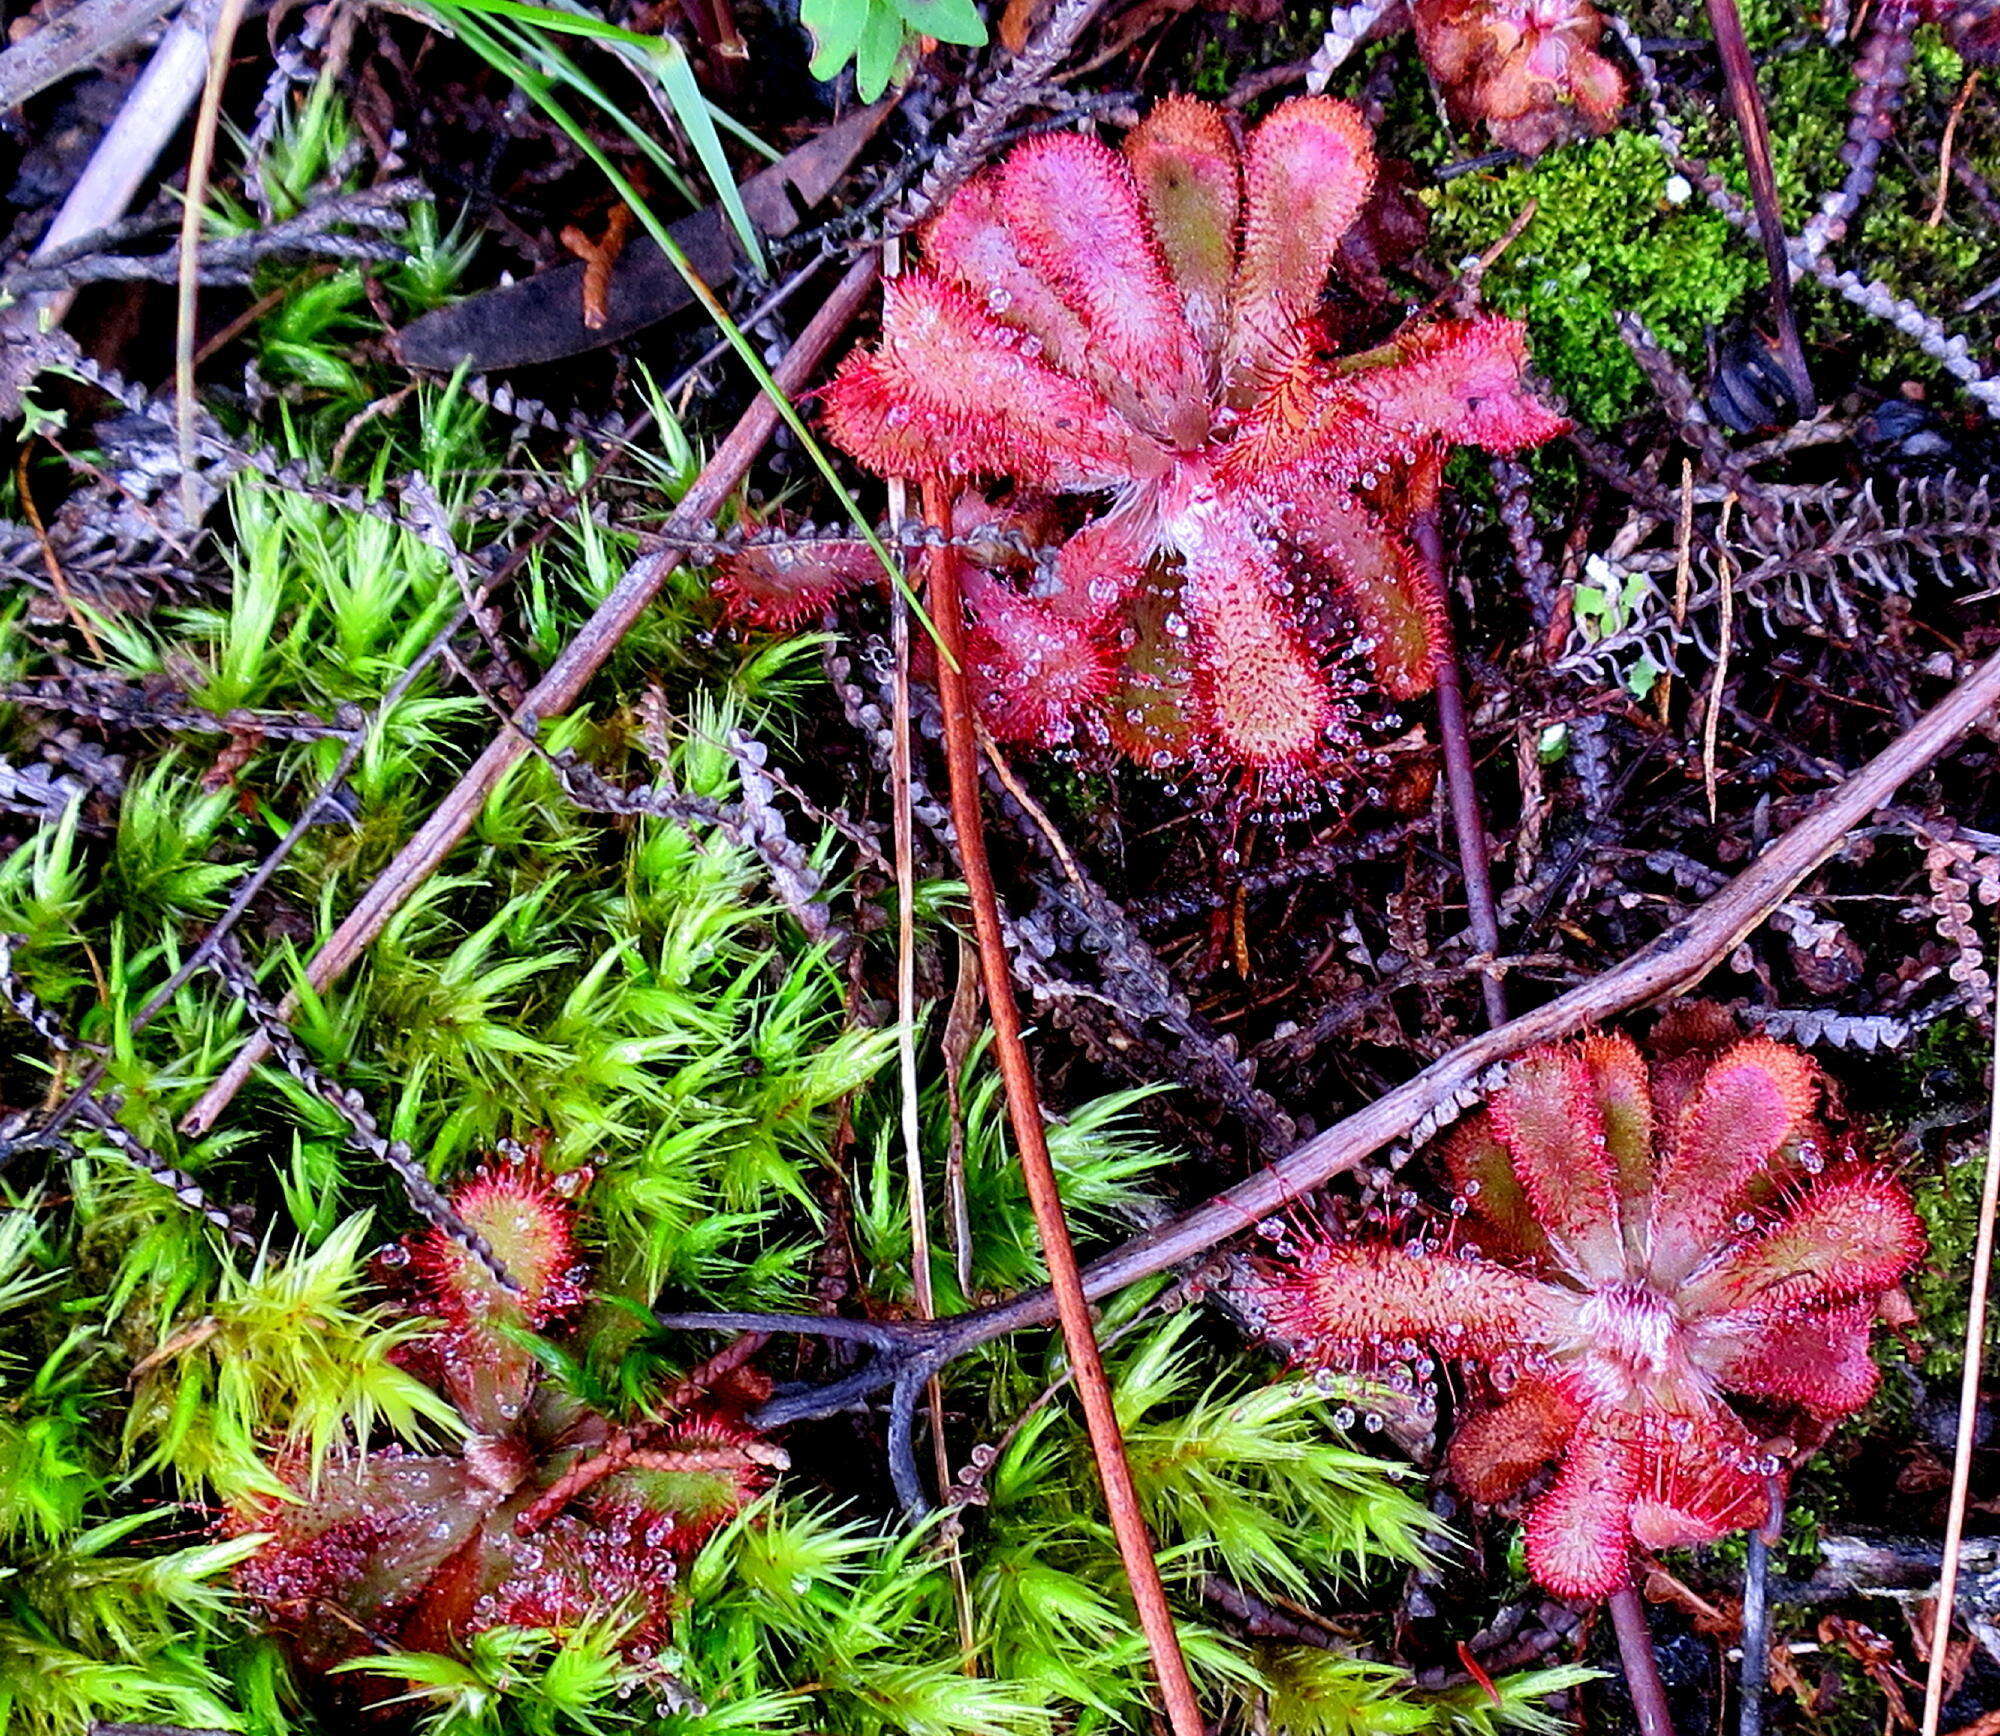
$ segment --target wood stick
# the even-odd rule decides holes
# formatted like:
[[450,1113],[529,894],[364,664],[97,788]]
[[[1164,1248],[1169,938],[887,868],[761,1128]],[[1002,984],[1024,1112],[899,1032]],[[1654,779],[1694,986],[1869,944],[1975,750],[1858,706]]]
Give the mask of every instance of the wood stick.
[[[1862,823],[2000,704],[2000,654],[1995,654],[1696,910],[1625,961],[1546,1004],[1460,1045],[1403,1084],[1300,1145],[1283,1158],[1170,1221],[1131,1239],[1083,1268],[1085,1298],[1096,1301],[1160,1271],[1192,1262],[1476,1093],[1487,1071],[1534,1046],[1554,1042],[1697,985]],[[1045,1288],[920,1328],[749,1314],[658,1315],[670,1329],[791,1330],[857,1337],[881,1352],[875,1363],[822,1389],[773,1399],[753,1421],[771,1428],[852,1406],[871,1392],[943,1366],[951,1359],[1006,1334],[1048,1324],[1057,1318],[1053,1294]]]
[[[340,977],[465,835],[496,784],[529,752],[539,722],[567,711],[684,559],[681,550],[665,549],[639,558],[561,653],[503,729],[371,886],[307,965],[307,981],[320,992]],[[743,478],[779,423],[779,411],[768,396],[760,395],[744,412],[676,508],[667,532],[692,530],[709,522]],[[872,291],[878,273],[878,255],[872,250],[859,256],[773,373],[778,385],[787,394],[800,390]],[[263,1038],[254,1035],[180,1123],[191,1137],[209,1130],[269,1049]],[[282,1007],[288,1017],[296,1012],[296,999],[288,995]]]
[[14,109],[53,84],[93,62],[114,56],[174,8],[178,0],[82,0],[75,6],[39,26],[23,40],[0,54],[0,110]]

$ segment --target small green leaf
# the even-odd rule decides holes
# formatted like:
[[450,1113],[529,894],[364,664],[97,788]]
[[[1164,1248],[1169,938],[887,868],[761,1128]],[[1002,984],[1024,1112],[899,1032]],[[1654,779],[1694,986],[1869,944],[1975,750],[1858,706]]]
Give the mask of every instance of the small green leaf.
[[802,0],[799,18],[813,39],[814,51],[809,67],[812,76],[823,81],[832,79],[855,55],[872,8],[872,0]]
[[857,91],[863,102],[874,102],[886,90],[904,44],[905,32],[901,16],[881,0],[870,0],[869,11],[858,48],[856,62]]
[[1642,701],[1650,695],[1664,670],[1649,652],[1642,651],[1626,673],[1625,684],[1634,697]]
[[1594,642],[1606,636],[1605,617],[1607,613],[1607,600],[1603,592],[1585,583],[1579,582],[1572,589],[1572,617],[1587,639]]
[[945,42],[973,47],[983,46],[988,38],[984,21],[971,0],[893,0],[895,8],[911,31]]
[[44,434],[59,434],[67,429],[67,412],[59,408],[51,409],[36,403],[31,397],[24,395],[21,400],[23,423],[21,442],[25,444]]

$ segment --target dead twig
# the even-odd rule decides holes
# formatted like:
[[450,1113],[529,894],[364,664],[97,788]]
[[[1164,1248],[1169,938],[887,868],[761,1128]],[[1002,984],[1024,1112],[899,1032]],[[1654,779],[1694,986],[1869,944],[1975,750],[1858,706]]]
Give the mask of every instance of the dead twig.
[[1979,80],[1981,69],[1975,68],[1968,73],[1950,110],[1940,143],[1938,184],[1933,205],[1926,221],[1926,227],[1935,229],[1943,224],[1951,185],[1956,136],[1966,106]]
[[[204,243],[200,251],[198,281],[208,285],[248,284],[257,265],[271,258],[293,257],[394,262],[407,256],[397,241],[334,233],[340,227],[385,231],[402,227],[402,208],[431,194],[422,181],[405,177],[382,186],[331,197],[289,219],[252,233]],[[120,229],[84,236],[61,248],[38,250],[33,262],[0,275],[0,288],[13,295],[43,294],[100,281],[176,281],[182,265],[178,249],[148,254],[129,254],[102,250],[120,234]]]
[[[889,599],[893,661],[891,794],[897,921],[896,991],[899,1104],[911,1246],[912,1295],[920,1318],[936,1317],[928,1195],[921,1141],[915,926],[915,817],[912,804],[913,732],[910,602],[905,584],[891,584]],[[969,1675],[977,1672],[976,1625],[959,1524],[948,1525],[941,1540],[951,1578],[963,1666]],[[952,1483],[942,1384],[935,1377],[925,1385],[938,1499],[946,1499]],[[909,516],[909,480],[900,476],[887,481],[887,502],[891,523],[900,524]],[[883,249],[884,279],[899,277],[903,264],[903,242],[892,238]]]
[[33,444],[31,439],[22,441],[16,468],[17,496],[23,513],[40,545],[44,563],[53,590],[69,619],[88,645],[94,658],[103,660],[103,648],[88,618],[81,609],[69,586],[60,560],[34,497],[29,471]]
[[1764,1725],[1764,1701],[1770,1675],[1770,1628],[1769,1559],[1771,1546],[1782,1537],[1786,1490],[1780,1478],[1770,1479],[1770,1512],[1764,1524],[1752,1529],[1748,1535],[1741,1617],[1741,1703],[1739,1711],[1739,1736],[1762,1736]]
[[36,28],[26,39],[0,53],[0,110],[11,110],[86,65],[115,55],[173,9],[178,0],[80,0],[79,4]]
[[[1718,787],[1717,758],[1721,710],[1727,685],[1734,627],[1733,563],[1725,557],[1720,564],[1721,603],[1716,655],[1702,729],[1702,775],[1710,822],[1714,824],[1717,818]],[[1719,537],[1725,544],[1729,502],[1725,501]]]
[[[1779,906],[1858,826],[2000,704],[2000,653],[1983,664],[1705,902],[1624,962],[1534,1010],[1458,1046],[1409,1080],[1300,1145],[1288,1155],[1177,1217],[1143,1232],[1093,1262],[1081,1274],[1085,1297],[1098,1300],[1163,1270],[1191,1262],[1390,1145],[1476,1101],[1489,1071],[1521,1052],[1623,1015],[1698,984]],[[932,1372],[992,1339],[1054,1321],[1054,1297],[1046,1288],[939,1322],[894,1324],[755,1314],[661,1313],[658,1324],[676,1330],[793,1332],[849,1338],[876,1352],[868,1364],[832,1383],[778,1393],[751,1419],[760,1430],[836,1413],[893,1386],[908,1404]]]
[[[307,979],[317,991],[339,978],[470,828],[491,789],[529,752],[538,723],[567,710],[682,561],[682,552],[670,548],[640,556],[516,709],[511,726],[500,731],[427,821],[389,864],[308,964]],[[709,521],[740,482],[780,420],[771,398],[760,395],[745,412],[684,496],[668,526],[670,531]],[[774,372],[781,391],[799,391],[874,287],[879,262],[872,252],[857,259]],[[251,1040],[187,1115],[183,1124],[192,1131],[210,1127],[269,1049],[260,1036]],[[288,997],[283,1010],[288,1017],[295,1007]]]

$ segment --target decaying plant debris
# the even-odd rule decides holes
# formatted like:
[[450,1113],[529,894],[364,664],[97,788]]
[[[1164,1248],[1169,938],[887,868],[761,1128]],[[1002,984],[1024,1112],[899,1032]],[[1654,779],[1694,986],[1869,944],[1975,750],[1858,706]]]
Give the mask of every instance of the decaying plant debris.
[[[999,1733],[1992,1729],[2000,1704],[1991,1443],[1958,1427],[1998,965],[2000,139],[1985,5],[1741,6],[1748,57],[1717,49],[1707,8],[1472,1],[1326,9],[824,0],[803,8],[229,7],[41,0],[0,49],[12,186],[0,316],[0,1400],[0,1728]],[[1939,1537],[1966,1525],[1955,1625],[1934,1644]],[[1742,102],[1767,113],[1773,174],[1745,179]],[[467,367],[424,370],[423,316]]]

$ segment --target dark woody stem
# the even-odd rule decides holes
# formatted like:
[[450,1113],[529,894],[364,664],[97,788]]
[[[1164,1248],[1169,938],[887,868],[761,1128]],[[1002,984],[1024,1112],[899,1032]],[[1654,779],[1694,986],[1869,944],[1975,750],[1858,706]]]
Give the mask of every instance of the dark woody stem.
[[1805,359],[1790,288],[1790,266],[1770,145],[1769,128],[1754,65],[1736,0],[1705,0],[1730,100],[1744,149],[1759,238],[1770,275],[1771,307],[1779,358],[1791,387],[1797,417],[1808,418],[1815,414],[1817,398]]
[[[1437,508],[1433,505],[1420,509],[1410,525],[1425,584],[1430,593],[1431,658],[1448,801],[1466,895],[1469,924],[1476,947],[1488,961],[1498,959],[1500,934],[1490,871],[1488,840],[1475,782],[1462,674],[1453,627]],[[1505,1024],[1508,1014],[1505,987],[1491,967],[1480,977],[1489,1028]]]
[[1608,1601],[1627,1686],[1641,1736],[1675,1736],[1648,1624],[1637,1590],[1629,1584],[1609,1597]]

